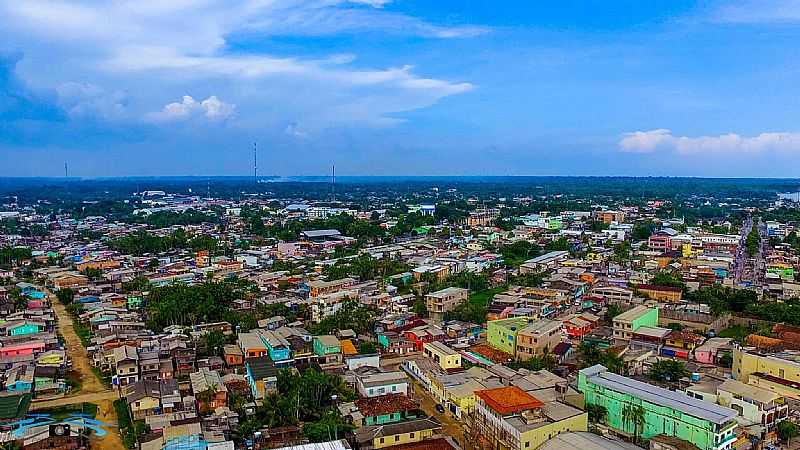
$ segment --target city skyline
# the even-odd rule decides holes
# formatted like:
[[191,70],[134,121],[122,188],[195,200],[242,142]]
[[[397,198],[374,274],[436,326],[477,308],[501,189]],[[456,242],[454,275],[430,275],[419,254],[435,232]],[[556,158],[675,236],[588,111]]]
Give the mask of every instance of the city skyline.
[[0,45],[0,176],[63,176],[66,162],[72,177],[253,174],[252,144],[258,142],[259,175],[325,175],[335,163],[339,175],[613,175],[735,177],[795,177],[800,134],[793,119],[799,113],[795,39],[800,30],[800,4],[792,1],[756,2],[678,1],[655,5],[632,1],[600,2],[477,2],[460,5],[401,0],[246,2],[138,2],[92,6],[88,1],[0,1],[0,29],[7,38]]

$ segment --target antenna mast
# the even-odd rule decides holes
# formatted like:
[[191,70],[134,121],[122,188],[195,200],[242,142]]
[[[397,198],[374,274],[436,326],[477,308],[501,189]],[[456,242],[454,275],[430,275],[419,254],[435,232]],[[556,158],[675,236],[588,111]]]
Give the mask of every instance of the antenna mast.
[[257,184],[257,143],[254,142],[253,149],[253,158],[254,164],[253,168],[254,172],[254,184]]
[[335,194],[335,165],[336,164],[332,165],[332,202],[334,202],[336,201]]
[[68,164],[66,161],[64,164],[65,178],[68,178]]

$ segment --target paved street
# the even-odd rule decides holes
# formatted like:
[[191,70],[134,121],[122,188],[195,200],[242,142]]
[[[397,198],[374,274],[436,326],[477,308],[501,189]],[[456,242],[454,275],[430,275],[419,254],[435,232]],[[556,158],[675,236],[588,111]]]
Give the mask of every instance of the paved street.
[[444,434],[451,436],[464,448],[465,437],[463,428],[461,424],[458,420],[448,413],[442,414],[435,410],[436,403],[428,391],[425,390],[417,381],[413,381],[413,386],[415,399],[419,402],[421,408],[427,415],[435,417],[442,423]]

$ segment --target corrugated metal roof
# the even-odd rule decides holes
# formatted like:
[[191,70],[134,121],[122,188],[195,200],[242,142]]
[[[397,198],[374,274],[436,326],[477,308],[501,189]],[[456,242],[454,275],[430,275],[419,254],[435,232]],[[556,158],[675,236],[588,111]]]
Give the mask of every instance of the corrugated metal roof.
[[708,402],[690,397],[684,393],[672,391],[609,372],[605,367],[598,365],[580,371],[586,376],[588,381],[615,391],[625,393],[653,404],[668,407],[699,418],[721,425],[736,417],[736,411]]

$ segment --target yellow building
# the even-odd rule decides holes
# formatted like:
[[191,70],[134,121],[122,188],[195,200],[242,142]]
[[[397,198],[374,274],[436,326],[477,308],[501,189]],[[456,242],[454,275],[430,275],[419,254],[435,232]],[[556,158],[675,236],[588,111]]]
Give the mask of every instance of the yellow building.
[[460,419],[471,415],[474,409],[476,398],[475,392],[487,388],[474,379],[470,379],[462,384],[446,387],[446,395],[448,406],[455,417]]
[[800,356],[788,353],[779,353],[764,355],[750,352],[738,346],[734,348],[732,374],[734,379],[744,383],[761,387],[790,398],[800,399]]
[[419,442],[440,432],[441,428],[441,424],[433,417],[424,418],[388,424],[364,427],[356,432],[356,440],[361,448],[370,448],[379,449],[406,444]]
[[532,450],[561,433],[588,431],[588,416],[586,412],[569,405],[556,401],[544,403],[516,386],[476,391],[477,399],[473,413],[475,431],[490,443],[491,448],[500,448],[506,450]]
[[444,370],[459,369],[462,365],[461,354],[452,349],[440,342],[436,341],[425,343],[423,347],[423,353],[435,362]]
[[[588,414],[577,409],[562,403],[552,403],[545,406],[552,405],[560,405],[564,407],[564,414],[569,415],[561,420],[549,422],[542,426],[520,434],[521,449],[535,449],[541,446],[547,441],[561,433],[584,431],[588,431]],[[550,414],[554,413],[552,406],[551,407]]]

